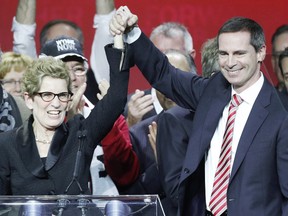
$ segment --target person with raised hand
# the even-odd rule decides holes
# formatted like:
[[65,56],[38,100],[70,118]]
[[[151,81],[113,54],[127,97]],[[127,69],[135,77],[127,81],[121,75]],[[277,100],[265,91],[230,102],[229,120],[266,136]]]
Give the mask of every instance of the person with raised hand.
[[274,87],[264,75],[260,67],[266,56],[265,34],[261,26],[254,20],[244,17],[233,17],[227,20],[220,28],[217,35],[218,59],[221,73],[216,73],[208,79],[194,74],[184,73],[170,65],[166,57],[160,52],[137,26],[138,18],[125,7],[119,8],[129,16],[128,27],[124,26],[121,17],[114,16],[110,23],[110,30],[113,35],[121,34],[127,31],[127,41],[129,45],[129,57],[130,65],[136,64],[150,84],[182,107],[195,111],[190,137],[182,169],[176,180],[177,190],[173,198],[174,202],[178,204],[178,215],[216,216],[231,215],[235,216],[250,215],[288,215],[288,173],[287,169],[288,165],[288,115],[281,102]]
[[[46,195],[69,194],[73,195],[84,194],[91,194],[88,184],[90,173],[90,165],[93,155],[94,150],[99,143],[107,134],[111,129],[115,121],[123,111],[126,102],[126,98],[128,87],[129,69],[126,64],[122,64],[124,47],[115,45],[114,47],[106,47],[107,58],[110,65],[111,77],[109,90],[102,100],[98,102],[87,118],[85,118],[79,113],[65,122],[66,112],[71,99],[71,82],[67,66],[62,60],[50,57],[46,57],[35,60],[32,65],[28,68],[23,78],[23,89],[25,101],[28,108],[32,110],[30,118],[19,128],[0,134],[1,155],[0,158],[0,194],[5,195]],[[86,84],[80,87],[81,92],[75,97],[80,98],[83,92]]]

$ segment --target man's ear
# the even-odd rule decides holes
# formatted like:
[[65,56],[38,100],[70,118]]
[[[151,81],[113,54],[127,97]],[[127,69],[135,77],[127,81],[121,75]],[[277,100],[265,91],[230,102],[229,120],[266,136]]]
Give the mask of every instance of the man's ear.
[[190,52],[190,56],[194,59],[195,62],[196,53],[195,49],[191,49],[193,50]]
[[257,54],[257,58],[258,62],[263,62],[265,58],[266,54],[266,46],[264,45],[263,44],[262,49],[261,47]]
[[28,108],[28,109],[32,110],[33,108],[33,98],[29,96],[30,95],[26,92],[24,92],[24,97],[25,103]]

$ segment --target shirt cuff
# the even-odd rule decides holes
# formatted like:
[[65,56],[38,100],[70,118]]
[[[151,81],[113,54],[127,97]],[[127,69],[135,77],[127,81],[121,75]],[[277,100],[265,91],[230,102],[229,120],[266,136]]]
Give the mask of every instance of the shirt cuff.
[[124,41],[129,44],[131,44],[137,40],[140,36],[141,35],[141,31],[139,27],[134,27],[128,34],[124,35]]
[[36,23],[32,24],[22,24],[18,22],[17,21],[15,16],[13,17],[12,26],[12,30],[13,32],[18,31],[24,31],[31,36],[35,36],[36,27]]
[[114,10],[107,14],[100,14],[102,15],[96,14],[94,15],[93,24],[93,28],[97,29],[100,23],[105,22],[110,22],[110,21],[112,18],[116,10],[115,8]]

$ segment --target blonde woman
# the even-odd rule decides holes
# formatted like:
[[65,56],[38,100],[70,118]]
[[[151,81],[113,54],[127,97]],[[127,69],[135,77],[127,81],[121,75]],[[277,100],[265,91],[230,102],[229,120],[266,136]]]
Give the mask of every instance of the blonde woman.
[[4,52],[2,56],[2,61],[0,64],[0,77],[1,83],[4,89],[9,93],[14,96],[22,96],[21,91],[21,83],[23,75],[25,72],[28,66],[32,63],[33,59],[30,57],[26,55],[13,52]]

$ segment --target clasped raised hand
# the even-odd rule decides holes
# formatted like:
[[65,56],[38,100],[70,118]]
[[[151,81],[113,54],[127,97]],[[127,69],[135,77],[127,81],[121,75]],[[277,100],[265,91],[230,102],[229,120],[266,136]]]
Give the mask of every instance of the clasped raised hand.
[[136,15],[132,14],[128,7],[126,6],[120,6],[112,18],[110,22],[109,27],[110,32],[113,36],[123,34],[130,31],[132,29],[136,26],[137,26],[138,18]]

